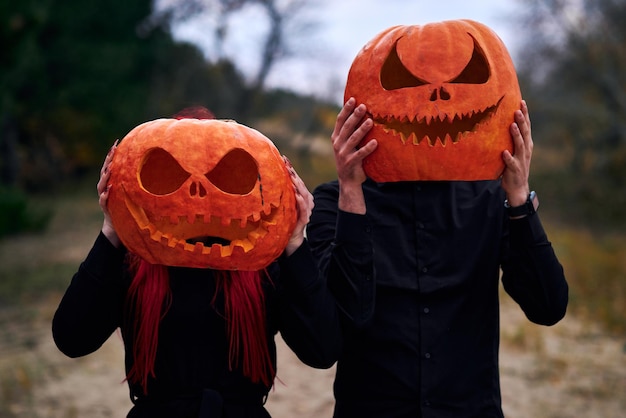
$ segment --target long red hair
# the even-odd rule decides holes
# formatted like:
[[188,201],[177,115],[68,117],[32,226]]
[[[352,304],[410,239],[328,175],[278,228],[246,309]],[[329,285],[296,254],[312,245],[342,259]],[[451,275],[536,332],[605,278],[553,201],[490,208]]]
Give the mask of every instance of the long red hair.
[[[275,370],[269,353],[266,326],[264,295],[262,287],[262,273],[257,271],[214,271],[216,286],[215,296],[221,293],[224,297],[224,313],[227,337],[229,342],[229,369],[241,367],[244,375],[256,383],[261,382],[267,386],[271,385],[275,376]],[[130,255],[129,260],[130,271],[134,275],[127,293],[126,306],[126,316],[132,330],[133,348],[132,356],[133,364],[127,375],[128,381],[140,385],[146,395],[148,379],[156,377],[154,368],[158,344],[160,321],[166,314],[171,304],[171,295],[168,270],[167,266],[151,264],[134,255]]]

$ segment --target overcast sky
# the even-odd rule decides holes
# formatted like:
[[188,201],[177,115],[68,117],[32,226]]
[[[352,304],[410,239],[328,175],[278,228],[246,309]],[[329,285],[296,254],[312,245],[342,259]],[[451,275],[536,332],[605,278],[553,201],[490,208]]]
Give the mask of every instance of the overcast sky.
[[[312,12],[312,19],[319,23],[314,36],[306,47],[315,56],[315,60],[299,58],[284,62],[270,76],[268,82],[270,86],[286,87],[305,93],[311,93],[340,100],[348,71],[352,61],[360,49],[378,33],[387,28],[399,24],[408,25],[464,18],[476,20],[489,26],[500,36],[515,59],[516,38],[515,11],[519,2],[514,0],[323,0],[323,5]],[[263,30],[262,19],[251,11],[249,15],[240,15],[236,21],[231,22],[231,28],[238,28],[227,47],[228,51],[237,51],[237,61],[241,68],[251,68],[258,63],[255,49],[251,50],[249,45],[259,45],[255,41]],[[209,38],[210,28],[208,21],[201,19],[174,30],[176,37],[196,43],[210,55],[213,45]]]

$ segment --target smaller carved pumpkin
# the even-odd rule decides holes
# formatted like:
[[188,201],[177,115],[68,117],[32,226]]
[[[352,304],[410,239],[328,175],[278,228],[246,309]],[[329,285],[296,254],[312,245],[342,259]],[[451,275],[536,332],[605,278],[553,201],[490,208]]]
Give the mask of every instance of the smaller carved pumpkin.
[[279,152],[270,140],[257,131],[233,121],[189,119],[159,119],[139,125],[128,133],[118,146],[111,164],[111,188],[108,206],[114,226],[123,244],[131,251],[153,264],[227,270],[262,270],[282,253],[295,226],[297,213],[294,192],[290,176]]
[[521,95],[514,65],[504,45],[498,36],[485,25],[469,20],[451,20],[423,25],[396,26],[386,29],[364,46],[353,61],[348,77],[344,98],[355,97],[357,103],[365,103],[374,125],[363,143],[377,138],[379,146],[364,162],[364,168],[368,176],[379,182],[410,180],[484,180],[498,178],[504,169],[501,153],[506,149],[512,150],[513,146],[509,131],[514,112],[520,105]]

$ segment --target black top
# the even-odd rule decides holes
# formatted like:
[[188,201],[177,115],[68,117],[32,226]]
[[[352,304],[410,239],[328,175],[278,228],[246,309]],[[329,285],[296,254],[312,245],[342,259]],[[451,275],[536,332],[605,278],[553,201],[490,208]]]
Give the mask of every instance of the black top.
[[568,287],[561,267],[546,236],[537,214],[517,220],[509,220],[503,204],[505,197],[498,181],[470,182],[405,182],[378,184],[368,180],[363,185],[367,207],[366,216],[339,211],[337,205],[339,190],[337,181],[322,185],[314,191],[315,206],[308,230],[308,239],[327,276],[329,284],[345,316],[344,350],[339,360],[335,385],[335,417],[425,417],[502,417],[498,364],[499,330],[499,281],[501,268],[504,288],[520,306],[531,321],[546,325],[554,324],[564,316],[568,300]]
[[[149,378],[147,398],[138,386],[130,384],[131,397],[135,404],[128,417],[168,418],[199,417],[201,406],[208,416],[223,401],[223,417],[269,417],[263,405],[269,389],[260,383],[254,384],[238,370],[230,371],[228,367],[228,346],[223,315],[223,298],[213,302],[216,288],[212,271],[207,269],[169,268],[172,303],[160,326],[155,372],[157,378]],[[338,317],[335,303],[315,265],[307,241],[290,257],[283,257],[268,267],[272,283],[264,283],[269,349],[275,365],[276,359],[275,334],[280,331],[285,341],[304,363],[317,368],[329,368],[337,358],[341,342]],[[70,357],[82,356],[96,351],[117,328],[121,328],[126,350],[126,371],[132,366],[132,342],[123,321],[124,298],[130,282],[124,263],[125,252],[112,246],[106,237],[100,234],[86,259],[80,266],[65,294],[53,319],[53,335],[58,348]],[[280,379],[280,364],[277,370]]]

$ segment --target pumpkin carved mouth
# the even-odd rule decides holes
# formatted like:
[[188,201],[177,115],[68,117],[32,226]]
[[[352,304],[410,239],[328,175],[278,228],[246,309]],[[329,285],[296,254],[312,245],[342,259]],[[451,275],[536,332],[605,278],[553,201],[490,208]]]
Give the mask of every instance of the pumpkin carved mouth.
[[444,146],[449,142],[456,143],[466,134],[475,131],[480,124],[486,122],[497,110],[504,97],[504,95],[497,103],[482,110],[451,115],[439,116],[423,116],[425,117],[414,116],[412,119],[407,116],[400,118],[393,116],[377,115],[373,117],[373,121],[377,124],[382,125],[386,133],[391,132],[395,135],[399,135],[403,143],[410,141],[416,145],[420,144],[423,140],[427,140],[430,146],[435,146],[438,142]]
[[151,240],[173,249],[177,248],[185,251],[208,255],[217,250],[223,257],[230,256],[236,247],[240,247],[244,252],[248,252],[255,247],[257,240],[265,236],[276,223],[275,219],[279,207],[272,205],[269,213],[261,212],[256,212],[243,219],[236,219],[222,218],[207,214],[203,215],[171,217],[163,217],[157,220],[151,220],[144,209],[135,204],[127,197],[126,205],[142,233],[148,236]]

